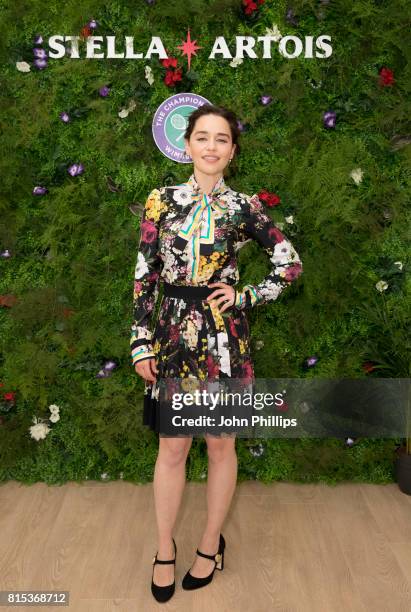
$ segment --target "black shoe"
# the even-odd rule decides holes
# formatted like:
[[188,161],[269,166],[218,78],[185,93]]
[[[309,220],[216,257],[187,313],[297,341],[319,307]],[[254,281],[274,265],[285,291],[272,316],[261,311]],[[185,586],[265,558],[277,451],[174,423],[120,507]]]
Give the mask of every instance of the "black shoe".
[[205,586],[211,582],[213,578],[214,572],[216,568],[222,571],[224,566],[224,556],[225,542],[224,538],[222,534],[220,534],[219,548],[217,553],[214,555],[208,555],[201,552],[197,549],[196,553],[200,556],[210,559],[215,561],[215,566],[211,573],[205,577],[193,577],[188,570],[186,574],[183,579],[182,584],[183,589],[190,590],[196,589]]
[[176,559],[177,548],[173,537],[173,541],[175,552],[175,558],[172,560],[157,560],[157,552],[153,559],[153,570],[151,587],[151,591],[153,595],[158,602],[165,602],[169,600],[173,595],[175,591],[175,579],[172,584],[164,586],[159,586],[155,584],[153,580],[154,570],[154,564],[175,564]]

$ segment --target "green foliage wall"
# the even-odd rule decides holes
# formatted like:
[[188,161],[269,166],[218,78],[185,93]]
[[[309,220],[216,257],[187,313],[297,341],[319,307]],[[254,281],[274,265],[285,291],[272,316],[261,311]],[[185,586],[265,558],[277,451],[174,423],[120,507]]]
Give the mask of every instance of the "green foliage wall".
[[[138,242],[139,206],[151,190],[170,180],[184,182],[192,168],[165,158],[152,141],[151,120],[159,104],[175,91],[196,91],[216,103],[232,108],[247,128],[242,135],[242,155],[226,180],[232,188],[251,194],[265,189],[281,196],[281,204],[268,213],[285,227],[304,264],[302,281],[276,301],[249,313],[256,377],[324,378],[409,377],[409,287],[410,115],[410,45],[407,37],[411,5],[406,1],[301,1],[291,3],[296,25],[286,19],[287,3],[270,1],[260,4],[256,18],[245,18],[238,0],[180,2],[69,1],[15,2],[1,0],[1,83],[2,175],[0,249],[12,256],[0,258],[1,391],[0,478],[54,483],[77,479],[122,477],[142,482],[152,479],[158,441],[140,422],[143,383],[131,366],[129,347],[133,275]],[[337,481],[342,479],[386,482],[392,479],[393,440],[359,440],[349,449],[342,440],[252,440],[238,440],[239,478]],[[184,76],[172,89],[164,83],[165,69],[155,56],[149,60],[50,59],[45,70],[32,67],[35,35],[76,34],[93,18],[99,22],[99,35],[134,36],[136,49],[145,53],[153,35],[160,36],[168,51],[178,59]],[[273,48],[272,59],[247,59],[234,68],[226,59],[207,59],[215,38],[223,35],[234,53],[236,35],[261,36],[276,23],[282,35],[331,35],[334,54],[328,59],[286,59]],[[248,244],[240,253],[241,284],[261,280],[268,262],[257,244]],[[188,462],[188,478],[204,479],[207,462],[204,441],[195,438]],[[34,417],[48,419],[53,403],[61,409],[45,440],[34,440],[28,432]],[[176,47],[187,37],[187,29],[202,48],[192,60],[191,71]],[[380,70],[389,67],[396,79],[389,87],[380,85]],[[325,129],[322,115],[331,108],[337,115],[334,129]],[[107,377],[95,378],[108,359],[118,365]],[[73,163],[83,163],[84,173],[72,178],[66,170]],[[136,108],[124,119],[117,114],[133,100]],[[32,194],[35,185],[45,185],[49,192],[41,197]],[[31,63],[31,72],[19,72],[15,62]],[[303,368],[306,357],[317,356],[315,368]],[[349,174],[360,167],[363,179],[357,184]],[[146,65],[152,68],[153,85],[145,77]],[[272,95],[272,103],[261,105],[261,95]],[[73,119],[65,124],[59,114],[68,111]],[[111,88],[107,97],[98,94],[103,85]]]

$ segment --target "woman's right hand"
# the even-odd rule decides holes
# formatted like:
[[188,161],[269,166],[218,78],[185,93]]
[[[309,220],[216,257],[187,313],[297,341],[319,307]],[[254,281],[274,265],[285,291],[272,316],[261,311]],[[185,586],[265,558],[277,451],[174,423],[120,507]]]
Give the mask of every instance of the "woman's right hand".
[[135,369],[136,373],[140,375],[144,380],[150,383],[155,382],[158,371],[156,364],[155,358],[144,359],[135,363]]

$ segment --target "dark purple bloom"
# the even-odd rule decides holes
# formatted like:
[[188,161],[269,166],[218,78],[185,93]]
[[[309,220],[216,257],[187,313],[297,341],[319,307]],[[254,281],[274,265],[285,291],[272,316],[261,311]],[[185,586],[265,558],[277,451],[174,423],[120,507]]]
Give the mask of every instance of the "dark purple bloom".
[[98,22],[94,19],[92,19],[88,24],[89,28],[94,29],[96,29],[98,26]]
[[290,24],[296,27],[297,25],[298,27],[298,19],[295,14],[292,8],[288,8],[286,12],[285,20]]
[[110,92],[110,88],[108,86],[104,86],[100,88],[99,91],[100,96],[104,97],[108,96],[109,92]]
[[34,57],[41,59],[45,59],[47,56],[46,51],[42,48],[33,48],[33,51]]
[[269,95],[265,95],[261,96],[260,100],[263,105],[267,105],[272,101],[272,97]]
[[34,44],[41,44],[43,43],[43,39],[41,35],[36,35],[34,39]]
[[35,59],[34,61],[34,65],[40,70],[46,68],[47,64],[47,59]]
[[96,378],[106,378],[110,376],[111,375],[110,371],[103,369],[101,369],[98,373],[97,375],[96,373]]
[[59,116],[63,122],[68,123],[70,121],[70,117],[67,112],[61,112]]
[[68,168],[68,172],[72,177],[77,176],[83,173],[84,169],[83,165],[81,163],[79,164],[73,164]]
[[32,195],[43,195],[47,193],[48,193],[48,189],[42,186],[35,186],[32,193],[34,194]]
[[238,119],[237,124],[240,131],[241,132],[246,132],[248,129],[248,124],[240,122]]
[[327,128],[334,128],[336,123],[336,114],[333,110],[328,110],[328,111],[324,113],[323,118],[324,126]]

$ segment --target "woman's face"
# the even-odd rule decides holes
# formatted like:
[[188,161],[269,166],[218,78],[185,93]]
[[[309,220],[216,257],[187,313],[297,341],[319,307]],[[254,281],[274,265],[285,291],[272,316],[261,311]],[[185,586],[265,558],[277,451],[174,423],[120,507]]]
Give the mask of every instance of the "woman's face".
[[213,175],[222,174],[230,159],[233,157],[236,145],[232,143],[232,139],[230,127],[228,121],[224,118],[217,115],[209,114],[199,117],[196,121],[194,128],[189,140],[185,139],[185,143],[186,151],[193,160],[194,168],[204,173]]

